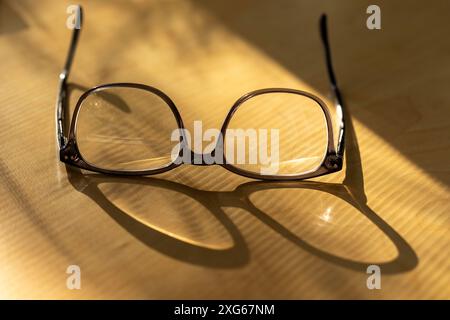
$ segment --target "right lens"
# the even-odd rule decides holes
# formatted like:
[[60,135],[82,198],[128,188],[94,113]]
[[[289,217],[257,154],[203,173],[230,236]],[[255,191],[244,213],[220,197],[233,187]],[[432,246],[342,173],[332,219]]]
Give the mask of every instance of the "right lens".
[[166,167],[172,163],[172,150],[178,146],[179,140],[171,141],[172,132],[178,129],[177,121],[168,104],[158,95],[148,90],[134,87],[111,86],[95,90],[83,100],[77,116],[76,129],[77,144],[83,159],[91,165],[103,169],[121,171],[137,171],[152,170]]
[[323,161],[327,149],[328,135],[325,114],[318,102],[307,96],[294,92],[285,92],[281,91],[258,94],[246,100],[238,107],[228,124],[225,134],[224,148],[227,162],[235,168],[259,175],[286,176],[295,176],[316,170]]

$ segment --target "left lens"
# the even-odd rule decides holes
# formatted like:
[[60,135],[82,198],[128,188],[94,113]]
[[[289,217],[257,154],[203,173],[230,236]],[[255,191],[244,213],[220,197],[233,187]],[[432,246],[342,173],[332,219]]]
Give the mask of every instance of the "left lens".
[[172,163],[172,153],[180,141],[172,141],[172,132],[178,128],[175,116],[167,103],[159,96],[151,91],[132,87],[122,87],[116,86],[103,88],[93,92],[83,100],[77,116],[76,129],[76,136],[78,148],[84,160],[93,166],[103,169],[119,171],[141,171],[158,169],[166,167]]

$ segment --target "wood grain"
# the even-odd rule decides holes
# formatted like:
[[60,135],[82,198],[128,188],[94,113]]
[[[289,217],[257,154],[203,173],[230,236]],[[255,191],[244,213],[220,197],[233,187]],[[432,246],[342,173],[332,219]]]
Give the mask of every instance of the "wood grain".
[[[72,74],[71,108],[84,89],[102,83],[123,81],[140,82],[160,88],[176,102],[187,128],[192,129],[193,120],[202,120],[205,128],[219,127],[234,101],[248,91],[265,87],[289,87],[312,91],[331,105],[317,22],[322,11],[329,15],[330,35],[336,71],[355,128],[349,134],[345,171],[308,182],[283,184],[253,182],[219,168],[185,166],[159,176],[135,179],[106,177],[66,169],[56,158],[54,110],[58,77],[69,44],[70,32],[65,26],[67,1],[0,1],[0,238],[0,298],[289,298],[402,298],[407,299],[450,298],[449,239],[450,82],[449,3],[441,0],[426,5],[421,1],[377,1],[382,11],[382,30],[370,31],[365,27],[367,1],[235,1],[81,1],[87,15]],[[382,266],[382,290],[367,290],[366,266],[373,263]],[[74,263],[82,269],[82,290],[67,290],[65,269]]]

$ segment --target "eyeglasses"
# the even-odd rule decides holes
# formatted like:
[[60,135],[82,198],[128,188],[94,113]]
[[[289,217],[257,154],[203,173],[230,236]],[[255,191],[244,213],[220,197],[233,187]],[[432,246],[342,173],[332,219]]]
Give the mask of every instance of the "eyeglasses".
[[[152,175],[168,171],[183,164],[206,165],[217,164],[237,174],[251,178],[266,180],[297,180],[315,177],[341,170],[344,152],[345,121],[342,99],[333,70],[327,31],[327,18],[322,14],[320,21],[320,31],[325,53],[328,74],[337,107],[338,133],[337,146],[335,146],[331,116],[328,108],[322,100],[309,92],[285,88],[267,88],[250,92],[238,99],[230,109],[220,130],[203,132],[200,143],[194,127],[194,144],[190,132],[186,130],[176,105],[163,91],[153,87],[136,83],[115,83],[101,85],[90,89],[83,93],[76,104],[67,138],[65,134],[65,114],[67,110],[68,79],[81,29],[74,29],[68,54],[64,68],[60,75],[59,89],[56,107],[57,142],[61,161],[70,165],[95,172],[120,175]],[[77,15],[77,25],[81,26],[82,9],[79,5]],[[210,142],[205,150],[201,150],[204,141]]]

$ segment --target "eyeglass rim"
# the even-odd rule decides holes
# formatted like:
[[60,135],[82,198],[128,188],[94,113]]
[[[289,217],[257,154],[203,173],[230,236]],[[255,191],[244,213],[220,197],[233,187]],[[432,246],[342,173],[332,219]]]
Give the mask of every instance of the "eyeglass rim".
[[334,138],[333,129],[330,112],[324,101],[317,96],[309,92],[301,90],[288,88],[263,88],[246,93],[235,102],[228,113],[222,126],[221,133],[223,137],[225,137],[226,131],[233,116],[242,104],[251,99],[257,96],[273,93],[284,93],[295,94],[307,97],[319,105],[325,117],[325,121],[327,130],[327,146],[326,151],[320,164],[315,168],[299,174],[286,174],[264,175],[237,167],[227,161],[224,149],[223,152],[224,162],[222,166],[234,173],[254,179],[275,180],[295,180],[311,178],[337,171],[331,166],[330,157],[333,157],[333,162],[336,154],[334,144]]

